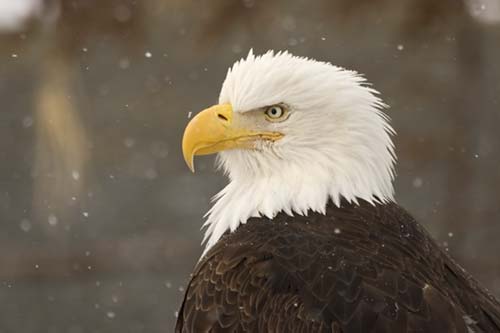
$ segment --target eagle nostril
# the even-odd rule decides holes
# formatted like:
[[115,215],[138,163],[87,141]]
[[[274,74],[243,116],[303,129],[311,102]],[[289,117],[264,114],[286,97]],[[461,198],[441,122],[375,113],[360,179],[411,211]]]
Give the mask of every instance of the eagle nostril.
[[224,121],[228,121],[228,118],[222,114],[218,113],[220,114],[217,114],[218,118],[224,120]]

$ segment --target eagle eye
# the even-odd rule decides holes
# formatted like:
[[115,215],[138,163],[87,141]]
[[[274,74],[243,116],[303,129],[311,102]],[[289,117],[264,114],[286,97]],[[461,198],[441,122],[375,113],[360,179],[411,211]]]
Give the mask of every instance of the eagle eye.
[[284,106],[280,105],[274,105],[266,108],[264,112],[267,120],[270,121],[274,122],[286,120],[288,113],[287,109]]

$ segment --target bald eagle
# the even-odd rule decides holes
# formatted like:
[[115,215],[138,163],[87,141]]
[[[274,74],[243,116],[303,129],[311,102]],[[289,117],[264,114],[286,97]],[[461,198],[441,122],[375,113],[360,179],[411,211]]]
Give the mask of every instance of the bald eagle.
[[176,332],[463,332],[500,332],[500,304],[443,251],[422,227],[402,208],[394,202],[393,186],[395,155],[391,138],[394,133],[383,111],[385,104],[359,74],[322,62],[294,56],[287,52],[269,52],[257,57],[251,51],[247,57],[235,63],[228,72],[220,93],[219,104],[202,111],[191,120],[185,130],[182,146],[185,160],[192,171],[194,155],[218,153],[218,162],[231,181],[215,198],[215,203],[207,214],[205,239],[206,248],[191,277],[178,317]]

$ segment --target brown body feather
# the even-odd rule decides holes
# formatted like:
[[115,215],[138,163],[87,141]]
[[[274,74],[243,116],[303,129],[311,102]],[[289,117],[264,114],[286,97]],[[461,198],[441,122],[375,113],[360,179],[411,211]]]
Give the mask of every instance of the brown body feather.
[[393,203],[372,205],[361,201],[359,205],[343,203],[341,209],[329,204],[326,214],[312,213],[307,216],[291,217],[281,213],[272,220],[265,218],[253,218],[232,233],[226,233],[197,265],[190,281],[178,318],[176,332],[333,332],[337,333],[372,332],[461,332],[500,332],[500,304],[482,288],[435,243],[421,226],[399,206]]

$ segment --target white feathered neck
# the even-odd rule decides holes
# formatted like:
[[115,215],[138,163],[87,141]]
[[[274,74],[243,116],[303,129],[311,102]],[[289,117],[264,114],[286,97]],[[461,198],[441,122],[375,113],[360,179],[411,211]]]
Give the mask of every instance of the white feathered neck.
[[263,145],[257,150],[230,150],[218,154],[219,165],[229,177],[230,183],[214,197],[215,203],[206,216],[205,252],[212,247],[227,230],[233,231],[251,217],[265,216],[272,219],[276,214],[282,211],[288,214],[307,214],[308,210],[324,213],[330,199],[338,207],[342,198],[352,203],[362,199],[373,203],[393,201],[393,167],[395,160],[393,144],[390,137],[394,133],[381,109],[385,107],[375,91],[364,84],[365,80],[355,72],[345,70],[330,64],[293,56],[287,52],[275,54],[271,52],[255,57],[251,50],[248,57],[239,61],[229,70],[221,91],[219,103],[230,103],[236,112],[243,112],[260,107],[281,103],[288,105],[291,111],[289,119],[275,125],[274,129],[285,134],[284,138],[271,145]]

